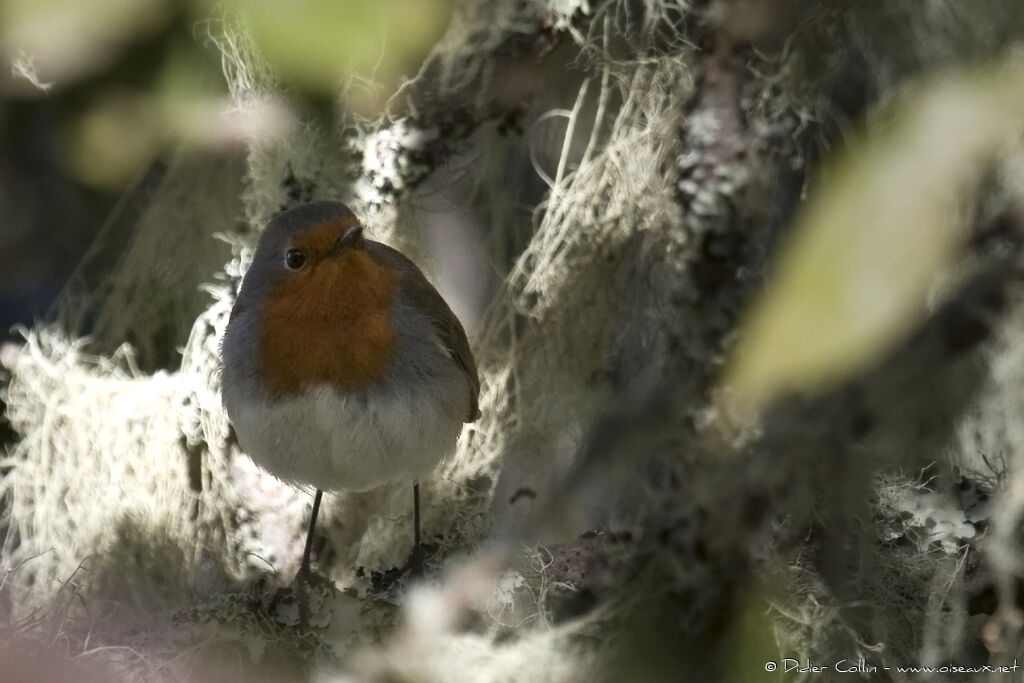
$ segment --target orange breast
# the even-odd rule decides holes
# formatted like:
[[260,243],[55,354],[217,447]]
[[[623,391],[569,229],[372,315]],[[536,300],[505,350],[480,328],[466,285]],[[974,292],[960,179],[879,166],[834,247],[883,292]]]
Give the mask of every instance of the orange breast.
[[272,392],[279,397],[299,394],[316,384],[329,383],[342,391],[353,391],[365,388],[383,379],[393,359],[397,338],[390,306],[399,280],[398,273],[377,263],[364,249],[353,249],[338,256],[318,262],[306,272],[288,273],[270,289],[261,317],[262,338],[260,345],[261,368]]

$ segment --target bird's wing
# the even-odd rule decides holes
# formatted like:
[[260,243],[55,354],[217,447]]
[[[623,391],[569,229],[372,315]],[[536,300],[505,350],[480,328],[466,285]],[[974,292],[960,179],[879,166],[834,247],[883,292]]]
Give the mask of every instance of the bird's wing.
[[395,249],[379,243],[373,243],[374,250],[403,274],[403,290],[413,305],[427,315],[441,344],[465,373],[470,389],[470,408],[465,422],[473,422],[480,416],[479,403],[479,395],[480,383],[474,359],[462,324],[443,298],[414,263]]

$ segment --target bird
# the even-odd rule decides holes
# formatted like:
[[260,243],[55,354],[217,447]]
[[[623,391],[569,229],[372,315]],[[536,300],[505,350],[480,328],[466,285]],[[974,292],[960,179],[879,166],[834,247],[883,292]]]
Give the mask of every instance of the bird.
[[420,269],[398,250],[368,238],[359,219],[347,205],[336,201],[315,201],[290,208],[272,217],[261,234],[231,311],[221,347],[223,403],[241,449],[258,465],[282,481],[316,492],[298,576],[309,578],[315,524],[324,491],[368,491],[387,484],[412,483],[414,528],[410,564],[415,575],[423,572],[423,552],[420,540],[419,482],[454,450],[464,425],[480,417],[478,371],[462,323]]

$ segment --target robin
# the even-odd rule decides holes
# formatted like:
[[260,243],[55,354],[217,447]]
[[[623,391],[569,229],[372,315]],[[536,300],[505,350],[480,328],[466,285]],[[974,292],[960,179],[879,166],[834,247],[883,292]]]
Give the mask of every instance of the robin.
[[316,489],[299,577],[308,576],[313,534],[323,491],[365,491],[393,482],[413,482],[414,542],[411,564],[417,573],[422,569],[418,481],[452,452],[464,424],[478,418],[479,379],[463,326],[418,267],[399,251],[365,237],[359,220],[347,206],[337,202],[321,201],[298,206],[273,217],[263,232],[231,313],[222,348],[224,403],[241,447],[259,465],[283,481]]

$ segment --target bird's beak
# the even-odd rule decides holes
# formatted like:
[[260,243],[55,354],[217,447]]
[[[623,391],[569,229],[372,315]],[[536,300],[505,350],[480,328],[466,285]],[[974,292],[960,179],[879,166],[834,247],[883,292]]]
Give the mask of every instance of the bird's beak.
[[348,247],[359,242],[362,238],[363,229],[361,225],[355,225],[347,230],[334,244],[328,252],[326,256],[331,257],[336,256]]

